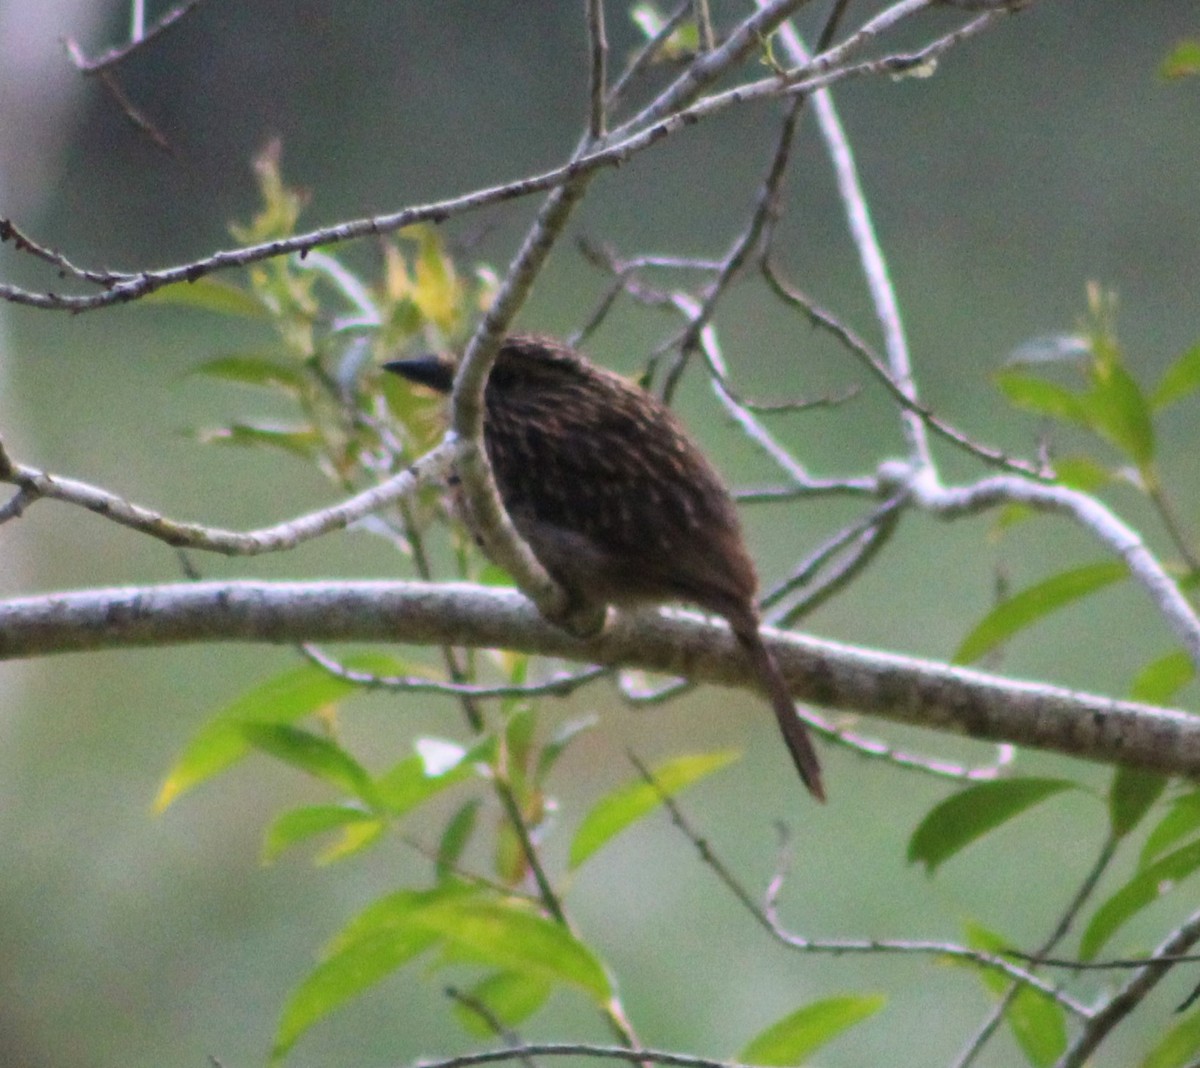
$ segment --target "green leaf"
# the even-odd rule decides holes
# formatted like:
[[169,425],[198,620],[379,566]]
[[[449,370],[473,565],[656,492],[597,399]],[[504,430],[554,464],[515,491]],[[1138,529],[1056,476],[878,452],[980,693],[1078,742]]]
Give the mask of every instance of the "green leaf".
[[789,1066],[802,1064],[818,1049],[844,1031],[880,1011],[886,1003],[886,996],[876,994],[835,996],[807,1005],[776,1022],[753,1038],[736,1057],[740,1063],[767,1066]]
[[654,785],[640,780],[626,784],[602,798],[587,814],[575,834],[569,850],[569,868],[575,869],[612,838],[659,806],[664,795],[670,796],[738,759],[740,754],[732,749],[712,753],[685,755],[671,760],[652,770]]
[[515,706],[508,716],[504,728],[504,733],[508,771],[515,788],[520,792],[524,786],[526,774],[529,768],[537,722],[533,708],[526,702],[522,702]]
[[1128,571],[1124,564],[1116,561],[1104,561],[1063,572],[1026,589],[999,604],[981,620],[962,642],[954,656],[956,663],[969,663],[977,660],[1019,632],[1045,616],[1127,577]]
[[494,900],[468,897],[445,900],[422,910],[417,920],[426,929],[434,931],[469,959],[521,974],[533,979],[572,987],[588,995],[601,1005],[606,1004],[613,994],[612,985],[603,967],[590,949],[563,926],[532,912],[525,903],[514,899]]
[[[1048,1068],[1056,1062],[1067,1047],[1067,1026],[1063,1010],[1052,998],[1034,987],[1022,984],[1005,1010],[1005,1017],[1016,1040],[1030,1062],[1039,1068]],[[966,925],[969,946],[1000,957],[1013,942],[973,922]],[[997,997],[1005,997],[1012,980],[995,970],[981,966],[976,969],[984,986]]]
[[271,1059],[278,1060],[291,1048],[302,1033],[330,1012],[359,994],[435,944],[440,936],[437,931],[421,924],[418,919],[424,910],[472,892],[458,884],[442,886],[428,891],[400,891],[374,903],[352,920],[334,940],[321,964],[300,985],[286,1004],[276,1035]]
[[183,306],[234,317],[261,319],[268,318],[270,314],[267,308],[249,291],[211,277],[204,277],[191,282],[180,282],[165,286],[142,298],[141,304],[157,304]]
[[489,760],[495,745],[494,739],[488,739],[468,751],[440,740],[426,738],[416,741],[417,753],[402,761],[376,780],[374,787],[378,805],[392,816],[404,816],[446,789],[475,776],[475,764]]
[[[261,684],[227,706],[197,732],[168,773],[154,804],[160,812],[186,791],[214,776],[245,756],[251,747],[242,729],[249,723],[271,724],[292,723],[358,691],[360,687],[313,665],[291,670]],[[382,654],[370,653],[344,659],[344,664],[353,670],[379,674],[397,673],[395,660]]]
[[449,822],[440,840],[436,858],[436,874],[439,881],[443,881],[452,877],[461,856],[474,832],[481,803],[479,798],[472,798],[459,808]]
[[[496,1038],[496,1029],[493,1022],[507,1028],[516,1027],[533,1015],[547,1001],[552,989],[551,983],[518,972],[500,971],[477,984],[469,991],[469,1003],[456,1000],[453,1011],[462,1027],[470,1034],[483,1039]],[[471,1005],[480,1005],[488,1015],[483,1015]]]
[[1180,42],[1163,61],[1159,69],[1160,76],[1166,79],[1177,79],[1190,76],[1194,76],[1200,72],[1200,40],[1192,39],[1187,39]]
[[1015,407],[1064,422],[1088,425],[1090,421],[1083,397],[1065,387],[1033,375],[1013,370],[1002,370],[995,375],[995,382],[1005,396]]
[[1147,866],[1182,839],[1189,837],[1200,828],[1200,791],[1192,791],[1175,799],[1167,812],[1149,834],[1139,857],[1139,868]]
[[277,818],[268,831],[264,842],[263,861],[269,864],[285,850],[318,835],[354,824],[378,821],[372,813],[363,809],[346,805],[323,805],[304,807],[290,811]]
[[1087,493],[1094,493],[1112,481],[1114,476],[1110,470],[1090,457],[1083,455],[1054,458],[1053,465],[1056,476],[1060,483]]
[[1173,889],[1177,882],[1194,872],[1200,865],[1200,842],[1193,842],[1143,868],[1105,902],[1094,914],[1081,940],[1080,957],[1086,961],[1093,959],[1119,928],[1140,911]]
[[1193,1012],[1168,1030],[1141,1062],[1140,1068],[1182,1068],[1195,1064],[1195,1056],[1200,1047],[1200,1012]]
[[1068,780],[1030,777],[999,780],[969,786],[941,802],[928,813],[914,832],[909,842],[907,858],[910,863],[923,862],[930,873],[964,848],[1029,808],[1063,791],[1075,788],[1076,784]]
[[1156,408],[1163,408],[1182,399],[1200,388],[1200,343],[1186,350],[1167,368],[1150,398],[1150,403]]
[[281,390],[291,393],[299,392],[303,385],[304,379],[302,370],[295,362],[255,353],[229,355],[207,361],[193,370],[192,374],[250,386]]
[[1161,796],[1168,783],[1168,777],[1160,773],[1134,768],[1118,767],[1114,773],[1112,785],[1109,792],[1109,805],[1110,825],[1115,836],[1123,837],[1132,831]]
[[320,435],[311,425],[283,426],[237,423],[225,427],[211,428],[197,432],[196,437],[202,444],[245,447],[272,447],[308,459],[314,455],[322,440]]
[[1149,406],[1137,382],[1120,362],[1110,361],[1095,367],[1092,389],[1083,399],[1090,422],[1099,433],[1128,455],[1141,469],[1152,463],[1155,449],[1155,435]]
[[540,752],[534,781],[539,784],[543,782],[557,761],[575,739],[592,730],[600,722],[594,714],[566,721],[561,725]]
[[358,761],[331,739],[285,724],[248,723],[241,726],[243,737],[254,747],[369,803],[373,802],[373,791],[370,776]]
[[1174,700],[1177,695],[1194,677],[1195,668],[1189,656],[1183,650],[1175,650],[1153,661],[1140,670],[1131,687],[1131,698],[1136,701],[1164,706]]
[[347,824],[336,839],[316,856],[315,863],[319,865],[327,865],[346,858],[367,848],[381,839],[388,828],[387,822],[380,817],[370,821]]

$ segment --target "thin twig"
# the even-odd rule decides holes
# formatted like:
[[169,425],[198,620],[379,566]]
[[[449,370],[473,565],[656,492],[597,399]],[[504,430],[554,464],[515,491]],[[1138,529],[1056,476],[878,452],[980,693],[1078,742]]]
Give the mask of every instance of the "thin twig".
[[[1112,861],[1119,843],[1117,836],[1110,834],[1106,839],[1095,862],[1089,870],[1052,931],[1033,954],[1010,953],[1006,954],[1027,961],[1031,971],[1050,962],[1045,958],[1065,936]],[[1013,983],[989,1013],[951,1068],[968,1068],[997,1028],[1021,989],[1019,984]]]
[[[693,123],[755,100],[794,93],[802,95],[851,77],[894,73],[896,64],[885,58],[839,67],[830,61],[828,70],[792,84],[782,85],[777,76],[711,95],[682,110],[670,110],[644,128],[631,121],[619,132],[611,131],[601,146],[548,172],[441,201],[335,225],[280,239],[216,253],[203,259],[163,269],[137,272],[130,281],[113,284],[99,294],[71,295],[29,290],[9,284],[0,284],[0,300],[47,309],[80,312],[134,300],[171,284],[194,281],[216,271],[228,269],[295,252],[303,254],[317,247],[390,232],[424,221],[441,222],[451,216],[560,186],[583,174],[623,163],[637,153]],[[825,55],[837,60],[866,45],[885,30],[935,4],[937,0],[902,0]],[[742,53],[726,53],[729,41],[705,57],[705,72],[712,74],[719,57],[721,72]],[[925,50],[934,57],[971,34],[945,34]],[[970,33],[977,33],[991,22],[986,16],[971,23]]]
[[765,258],[761,261],[761,270],[770,287],[783,302],[803,312],[810,322],[834,335],[885,387],[893,399],[907,412],[912,414],[940,435],[986,464],[1043,481],[1051,479],[1053,475],[1041,466],[1012,458],[1000,451],[977,442],[939,417],[930,409],[915,399],[915,392],[904,388],[880,358],[865,341],[833,315],[819,306],[806,295],[784,281],[770,261]]
[[1089,1019],[1090,1010],[1037,977],[1000,956],[985,953],[954,944],[922,941],[876,940],[814,940],[792,934],[783,928],[776,915],[775,902],[783,880],[781,874],[773,880],[764,905],[760,906],[703,837],[694,830],[676,800],[658,784],[651,771],[630,752],[629,757],[642,776],[658,793],[673,822],[695,848],[703,861],[765,931],[787,947],[805,952],[838,955],[893,953],[928,955],[966,961],[1004,974],[1038,989],[1080,1018]]
[[604,136],[606,129],[606,93],[608,46],[606,32],[603,0],[586,0],[586,12],[590,57],[588,133],[590,140],[595,141]]
[[760,241],[768,220],[778,214],[782,185],[790,159],[796,131],[805,97],[797,97],[789,105],[779,132],[769,168],[760,188],[749,223],[727,253],[715,280],[708,288],[694,316],[690,317],[687,327],[678,341],[678,356],[669,369],[661,391],[664,401],[669,403],[691,355],[700,343],[700,337],[729,286],[741,272],[752,251]]
[[999,745],[997,759],[991,764],[969,766],[933,757],[897,749],[877,739],[864,736],[841,727],[808,709],[804,713],[805,722],[829,743],[845,749],[864,759],[881,761],[903,770],[922,773],[938,779],[967,782],[988,781],[996,779],[1004,768],[1011,764],[1015,749],[1009,745]]
[[[791,570],[788,576],[770,588],[760,599],[760,606],[764,609],[770,609],[798,588],[808,585],[812,580],[829,561],[855,545],[863,536],[871,534],[903,506],[907,499],[907,492],[902,492],[875,507],[820,545]],[[780,621],[783,617],[767,616],[767,621],[774,625],[784,625]]]
[[1082,1068],[1110,1031],[1137,1007],[1174,966],[1173,957],[1184,952],[1200,940],[1200,912],[1195,912],[1178,928],[1159,944],[1148,962],[1119,990],[1109,998],[1093,1015],[1056,1063],[1054,1068]]
[[568,696],[584,686],[609,674],[609,668],[592,667],[577,673],[561,673],[541,682],[519,685],[511,684],[485,685],[461,682],[434,680],[417,676],[395,676],[379,675],[349,668],[310,642],[299,647],[306,658],[332,675],[370,690],[383,690],[437,694],[480,699],[551,696],[556,697]]
[[89,484],[11,462],[0,448],[0,480],[19,486],[26,496],[25,505],[41,498],[53,499],[87,509],[105,518],[176,547],[204,550],[232,556],[246,556],[291,549],[303,542],[344,528],[373,512],[411,494],[425,484],[443,479],[451,461],[450,449],[442,445],[404,471],[383,482],[336,505],[268,527],[241,532],[177,521]]
[[1096,498],[1065,486],[1039,484],[1017,476],[997,475],[963,487],[943,487],[918,478],[910,482],[915,504],[943,518],[950,519],[981,512],[1000,505],[1023,504],[1037,511],[1057,513],[1069,517],[1089,532],[1127,565],[1133,578],[1143,587],[1195,665],[1200,666],[1200,621],[1188,600],[1135,530],[1126,524]]
[[618,103],[632,82],[657,56],[661,47],[682,23],[689,13],[692,0],[680,0],[676,7],[664,21],[658,30],[633,56],[622,73],[614,82],[609,90],[605,100],[606,109],[611,109]]
[[64,43],[75,65],[80,72],[86,75],[95,74],[118,64],[136,51],[145,47],[166,31],[176,25],[187,15],[198,6],[201,0],[185,0],[165,14],[139,35],[131,35],[131,40],[128,44],[108,50],[95,59],[87,59],[76,42],[68,38]]

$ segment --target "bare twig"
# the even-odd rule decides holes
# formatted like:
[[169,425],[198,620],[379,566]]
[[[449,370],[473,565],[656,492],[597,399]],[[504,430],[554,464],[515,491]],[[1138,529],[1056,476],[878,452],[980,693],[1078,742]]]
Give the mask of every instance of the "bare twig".
[[[1046,956],[1065,936],[1084,905],[1090,897],[1115,855],[1120,839],[1110,834],[1106,839],[1096,860],[1076,891],[1053,930],[1034,953],[1029,955],[1013,953],[1006,954],[1027,961],[1031,971],[1048,962]],[[991,1010],[951,1068],[968,1068],[996,1030],[1022,987],[1014,982]]]
[[608,45],[606,34],[603,0],[586,0],[586,12],[590,52],[590,81],[588,127],[589,138],[594,142],[606,133],[606,92]]
[[449,448],[442,446],[425,456],[406,470],[381,483],[334,506],[269,527],[239,532],[176,521],[95,486],[11,462],[0,448],[0,480],[17,485],[23,493],[25,506],[41,498],[54,499],[83,508],[175,547],[210,551],[232,556],[246,556],[291,549],[301,543],[343,528],[431,482],[444,478],[452,459]]
[[310,642],[299,647],[307,659],[334,676],[371,690],[428,693],[460,697],[464,696],[480,699],[547,696],[564,697],[611,673],[609,668],[594,667],[574,674],[561,673],[541,682],[522,685],[502,684],[493,686],[452,681],[443,681],[413,676],[382,676],[349,668]]
[[1056,1063],[1055,1068],[1081,1068],[1112,1029],[1142,1002],[1149,993],[1169,972],[1173,965],[1172,957],[1186,951],[1200,940],[1200,912],[1195,912],[1158,946],[1147,963],[1118,991],[1107,1000],[1093,1015]]
[[[442,222],[451,216],[560,186],[580,175],[619,164],[688,125],[750,101],[794,93],[805,94],[850,77],[895,73],[896,64],[885,58],[841,67],[835,64],[899,22],[933,5],[937,0],[902,0],[815,62],[823,71],[787,85],[774,77],[708,96],[680,111],[672,105],[645,127],[637,119],[610,133],[601,145],[559,167],[524,179],[437,202],[352,221],[280,239],[213,254],[200,260],[153,271],[142,271],[93,295],[70,295],[35,291],[0,283],[0,300],[53,310],[85,311],[133,300],[171,284],[191,282],[216,271],[228,269],[295,252],[303,254],[319,246],[392,232],[422,221]],[[703,65],[703,77],[687,83],[696,92],[743,55],[743,50],[729,48],[735,39],[746,45],[737,34],[693,66]],[[941,37],[925,50],[934,57],[971,34],[958,33]],[[776,3],[771,10],[771,18],[783,18],[803,0],[790,0],[790,4]],[[977,33],[993,20],[991,14],[972,21],[969,33]],[[678,102],[680,89],[674,86],[669,97]]]
[[950,943],[897,940],[820,940],[803,938],[784,929],[776,916],[775,902],[783,882],[782,874],[773,880],[763,907],[757,904],[747,890],[723,862],[705,839],[693,829],[676,800],[660,787],[650,770],[630,752],[629,757],[645,780],[656,789],[674,824],[695,847],[702,860],[759,924],[775,939],[790,948],[804,952],[842,955],[897,953],[934,956],[964,961],[1002,973],[1038,989],[1056,1001],[1074,1015],[1087,1020],[1090,1010],[1024,969],[1014,965],[1002,956],[985,953]]
[[1068,487],[1044,485],[1014,476],[999,475],[962,487],[943,488],[931,480],[916,478],[911,483],[915,503],[943,518],[974,514],[1001,504],[1023,504],[1037,511],[1060,513],[1072,519],[1089,532],[1127,565],[1133,578],[1148,594],[1195,665],[1200,666],[1200,622],[1187,599],[1137,533],[1094,497]]
[[129,43],[109,50],[94,59],[88,59],[74,40],[68,38],[64,43],[77,69],[85,75],[95,74],[117,65],[134,52],[144,47],[178,23],[198,6],[201,0],[184,0],[139,34],[133,34]]
[[[763,595],[760,602],[763,608],[771,608],[797,589],[807,585],[829,561],[855,545],[865,535],[874,534],[886,520],[892,519],[907,499],[907,493],[901,493],[877,506],[815,549],[794,568],[789,576],[774,586]],[[781,625],[774,616],[766,616],[771,625]]]
[[[821,90],[814,94],[814,107],[820,132],[829,152],[849,228],[884,337],[890,370],[887,379],[895,382],[905,398],[915,401],[916,397],[911,375],[911,364],[898,302],[881,246],[875,233],[865,195],[859,180],[852,151],[829,91]],[[811,58],[791,23],[786,23],[780,28],[779,39],[794,64],[801,67],[810,62]],[[914,463],[931,464],[932,459],[920,425],[906,415],[906,426]]]
[[873,375],[903,409],[946,439],[987,464],[1044,481],[1052,478],[1052,473],[1045,470],[1043,466],[1012,458],[1000,451],[977,442],[939,417],[929,408],[915,399],[915,390],[905,388],[868,344],[852,330],[833,315],[819,306],[806,295],[784,281],[770,262],[764,258],[761,262],[762,273],[773,291],[785,303],[803,312],[810,321],[835,336]]
[[804,714],[805,722],[827,741],[868,760],[878,760],[906,771],[915,771],[938,779],[967,782],[990,781],[998,777],[1001,771],[1012,762],[1014,749],[1011,745],[1000,745],[996,760],[990,764],[971,766],[897,749],[875,738],[870,738],[844,728],[808,710]]
[[606,107],[610,109],[618,103],[632,82],[647,66],[653,62],[662,46],[686,18],[690,10],[692,0],[680,0],[673,12],[666,18],[658,30],[635,54],[629,62],[622,74],[618,77],[609,90],[605,101]]

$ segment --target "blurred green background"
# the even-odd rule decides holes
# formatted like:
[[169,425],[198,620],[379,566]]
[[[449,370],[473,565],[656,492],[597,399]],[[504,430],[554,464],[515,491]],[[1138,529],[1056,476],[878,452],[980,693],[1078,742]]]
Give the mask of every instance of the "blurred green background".
[[[75,35],[92,54],[122,38],[123,5],[0,2],[0,212],[82,264],[128,268],[179,262],[231,243],[226,225],[258,207],[249,160],[272,136],[282,139],[285,177],[311,191],[307,226],[383,211],[508,180],[560,161],[573,145],[585,109],[583,4],[562,2],[302,0],[211,1],[121,71],[121,84],[174,145],[167,156],[134,131],[97,85],[75,79],[55,39]],[[155,817],[149,806],[166,767],[207,715],[294,659],[286,650],[218,647],[64,657],[0,668],[0,1066],[47,1068],[260,1063],[279,1009],[323,942],[355,911],[425,863],[396,844],[329,870],[295,854],[266,869],[258,862],[262,829],[280,807],[324,796],[260,758]],[[858,79],[837,93],[903,305],[920,385],[933,407],[980,438],[1029,453],[1040,428],[1001,405],[987,376],[1026,338],[1075,326],[1093,278],[1119,291],[1121,338],[1143,382],[1200,334],[1196,295],[1200,249],[1200,82],[1164,83],[1154,71],[1179,38],[1200,32],[1196,3],[1046,0],[949,55],[931,80]],[[818,812],[802,794],[758,703],[709,690],[664,709],[631,714],[598,689],[555,712],[602,711],[606,724],[565,759],[559,778],[566,832],[588,801],[631,775],[625,746],[653,759],[687,748],[745,747],[745,760],[690,795],[686,805],[733,868],[758,889],[774,870],[777,819],[793,827],[797,866],[782,902],[784,920],[805,935],[956,938],[969,915],[1024,943],[1043,936],[1101,844],[1104,809],[1085,793],[1066,796],[951,863],[932,881],[903,862],[907,836],[943,786],[829,752],[830,806]],[[187,376],[200,361],[263,339],[200,313],[127,306],[79,317],[0,308],[0,433],[17,459],[104,485],[174,516],[234,527],[260,526],[332,500],[332,489],[293,460],[198,446],[186,430],[260,412],[258,398]],[[663,819],[628,834],[580,874],[569,899],[582,930],[607,953],[644,1041],[727,1056],[770,1021],[811,998],[854,988],[891,992],[890,1009],[822,1054],[825,1065],[929,1065],[950,1061],[988,1005],[973,976],[918,960],[805,958],[766,941]],[[820,635],[945,659],[990,603],[997,567],[1018,586],[1101,553],[1083,534],[1046,519],[993,540],[987,518],[948,526],[912,517],[868,576],[806,624]],[[779,107],[735,109],[600,177],[571,233],[612,242],[619,251],[718,256],[741,229],[774,143]],[[0,530],[0,595],[179,578],[173,553],[91,516],[46,502]],[[1139,593],[1120,588],[1027,634],[1007,652],[1003,671],[1120,695],[1139,666],[1172,642]],[[289,1058],[296,1067],[393,1064],[466,1047],[438,987],[411,968],[313,1031]],[[729,297],[718,326],[737,381],[750,396],[822,394],[861,380],[847,357],[750,284]],[[875,336],[824,156],[810,130],[801,136],[778,250],[789,277],[871,337]],[[862,474],[902,447],[893,410],[872,391],[848,407],[770,421],[817,474]],[[401,573],[396,557],[364,536],[348,534],[279,558],[199,561],[206,576],[368,577]],[[453,706],[374,697],[351,704],[344,723],[379,768],[421,734],[465,735]],[[746,517],[766,583],[854,513],[845,502],[760,507]],[[582,324],[607,282],[566,241],[556,253],[520,323],[563,334]],[[530,200],[454,220],[444,231],[474,259],[505,265],[537,202]],[[777,478],[715,415],[703,387],[690,386],[683,407],[734,482],[749,485]],[[674,322],[622,308],[588,346],[600,361],[633,372]],[[1186,525],[1198,523],[1193,414],[1172,410],[1163,450]],[[1164,1027],[1192,980],[1182,975],[1113,1042],[1100,1063],[1123,1065]],[[562,996],[525,1033],[549,1038],[607,1038],[586,1009]],[[867,722],[860,729],[952,757],[988,760],[987,749]],[[59,280],[3,248],[3,278],[52,289]],[[1021,765],[1105,785],[1106,771],[1031,754]],[[617,58],[637,43],[619,0],[611,0],[610,37]],[[1122,948],[1138,948],[1160,928],[1139,922]],[[1006,1037],[982,1063],[1019,1063]],[[1135,497],[1112,496],[1136,523],[1146,519]],[[948,17],[905,31],[907,45]],[[950,456],[951,477],[979,473]],[[365,269],[375,253],[367,246],[350,254]],[[744,7],[715,2],[718,18]]]

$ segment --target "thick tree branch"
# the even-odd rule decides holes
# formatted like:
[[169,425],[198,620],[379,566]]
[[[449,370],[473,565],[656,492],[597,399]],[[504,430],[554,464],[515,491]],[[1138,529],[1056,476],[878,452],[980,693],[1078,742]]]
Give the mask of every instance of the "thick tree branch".
[[[161,646],[195,642],[244,641],[292,644],[307,641],[393,642],[506,648],[601,664],[640,668],[724,685],[753,688],[752,672],[725,626],[682,611],[617,614],[608,629],[592,639],[578,639],[546,621],[520,593],[468,585],[391,582],[270,583],[246,581],[90,590],[0,601],[0,660],[74,651]],[[1017,681],[903,656],[875,652],[811,637],[765,630],[765,635],[798,699],[830,708],[852,710],[899,722],[1192,777],[1200,777],[1200,718],[1187,714],[1034,683]]]

